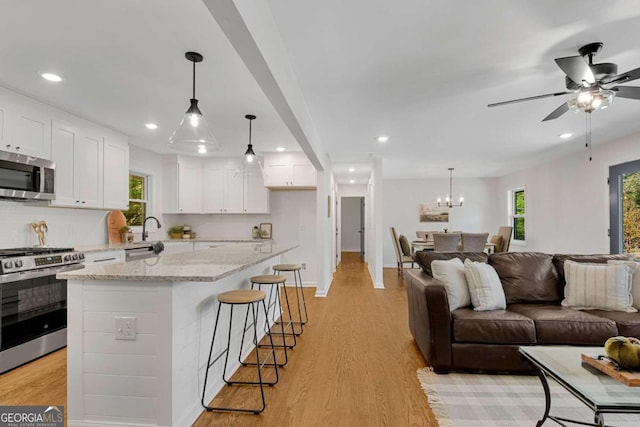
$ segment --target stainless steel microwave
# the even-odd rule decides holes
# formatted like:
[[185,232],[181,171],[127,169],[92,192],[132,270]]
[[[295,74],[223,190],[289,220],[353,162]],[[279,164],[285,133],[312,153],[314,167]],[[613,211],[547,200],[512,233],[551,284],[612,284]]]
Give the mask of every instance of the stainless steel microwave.
[[55,199],[55,191],[54,181],[55,163],[51,161],[22,154],[0,151],[0,198],[20,200],[51,200]]

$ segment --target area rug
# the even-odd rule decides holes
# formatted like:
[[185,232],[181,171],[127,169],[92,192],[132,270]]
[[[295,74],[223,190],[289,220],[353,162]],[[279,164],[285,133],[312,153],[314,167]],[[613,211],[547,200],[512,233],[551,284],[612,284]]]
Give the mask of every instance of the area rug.
[[[418,379],[429,400],[429,404],[438,420],[440,427],[485,427],[504,426],[514,427],[521,426],[532,427],[543,416],[545,404],[544,392],[538,376],[467,374],[452,373],[443,375],[436,374],[428,368],[418,369]],[[553,380],[549,380],[552,399],[550,413],[556,416],[588,422],[593,422],[593,412]],[[640,415],[607,414],[605,420],[607,425],[626,427],[640,426]],[[552,420],[546,420],[545,425],[551,426],[558,425]]]

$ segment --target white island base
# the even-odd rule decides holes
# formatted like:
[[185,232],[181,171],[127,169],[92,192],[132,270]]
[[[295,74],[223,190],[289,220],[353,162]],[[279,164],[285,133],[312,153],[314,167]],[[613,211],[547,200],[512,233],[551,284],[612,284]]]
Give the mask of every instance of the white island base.
[[[142,280],[117,280],[118,273],[125,275],[132,264],[150,262],[146,259],[120,265],[93,267],[63,276],[68,280],[68,426],[190,426],[204,410],[200,404],[205,372],[217,306],[216,294],[235,289],[248,289],[250,276],[272,273],[271,267],[280,261],[280,254],[293,248],[275,250],[265,259],[245,265],[238,265],[214,281],[178,281],[176,276],[152,280],[162,265],[145,269],[151,274]],[[229,373],[238,368],[239,339],[245,319],[245,310],[234,310],[233,335],[237,345],[230,350]],[[211,368],[207,388],[206,403],[210,401],[224,384],[221,374],[224,362],[220,361]],[[191,270],[195,269],[193,259],[203,252],[211,256],[221,248],[192,253],[159,257],[164,266],[178,262],[191,263]],[[135,318],[124,322],[135,326],[135,340],[116,340],[116,318]],[[224,348],[228,331],[228,307],[223,307],[215,351]],[[252,349],[252,339],[245,341],[244,358]],[[124,335],[131,335],[132,331],[125,331]],[[214,270],[220,266],[210,265]],[[108,280],[97,280],[104,276]]]

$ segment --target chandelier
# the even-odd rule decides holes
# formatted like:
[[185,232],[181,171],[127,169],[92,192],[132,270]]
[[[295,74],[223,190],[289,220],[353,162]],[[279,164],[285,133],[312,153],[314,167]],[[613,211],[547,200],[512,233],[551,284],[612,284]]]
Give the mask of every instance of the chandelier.
[[464,205],[463,204],[464,200],[463,196],[459,197],[459,203],[455,205],[452,201],[452,172],[455,168],[448,168],[450,176],[449,181],[449,193],[447,197],[445,197],[445,201],[446,202],[442,203],[442,200],[439,196],[437,199],[437,204],[439,207],[443,205],[448,207],[450,208],[460,206]]

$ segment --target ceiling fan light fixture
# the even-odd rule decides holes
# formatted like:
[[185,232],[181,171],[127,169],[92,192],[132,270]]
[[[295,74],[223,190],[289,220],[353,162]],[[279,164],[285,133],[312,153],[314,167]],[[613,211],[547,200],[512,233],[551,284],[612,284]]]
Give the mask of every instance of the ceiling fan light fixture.
[[612,103],[616,93],[612,90],[599,88],[595,88],[580,92],[575,98],[570,99],[567,103],[572,110],[578,112],[591,112],[600,109],[606,108]]
[[198,100],[195,96],[195,66],[197,62],[202,62],[203,58],[199,53],[193,52],[185,52],[185,58],[193,63],[193,90],[189,108],[188,108],[178,126],[169,139],[169,148],[188,153],[195,153],[204,154],[210,151],[216,151],[220,149],[220,145],[215,139],[209,128],[207,121],[198,106]]

